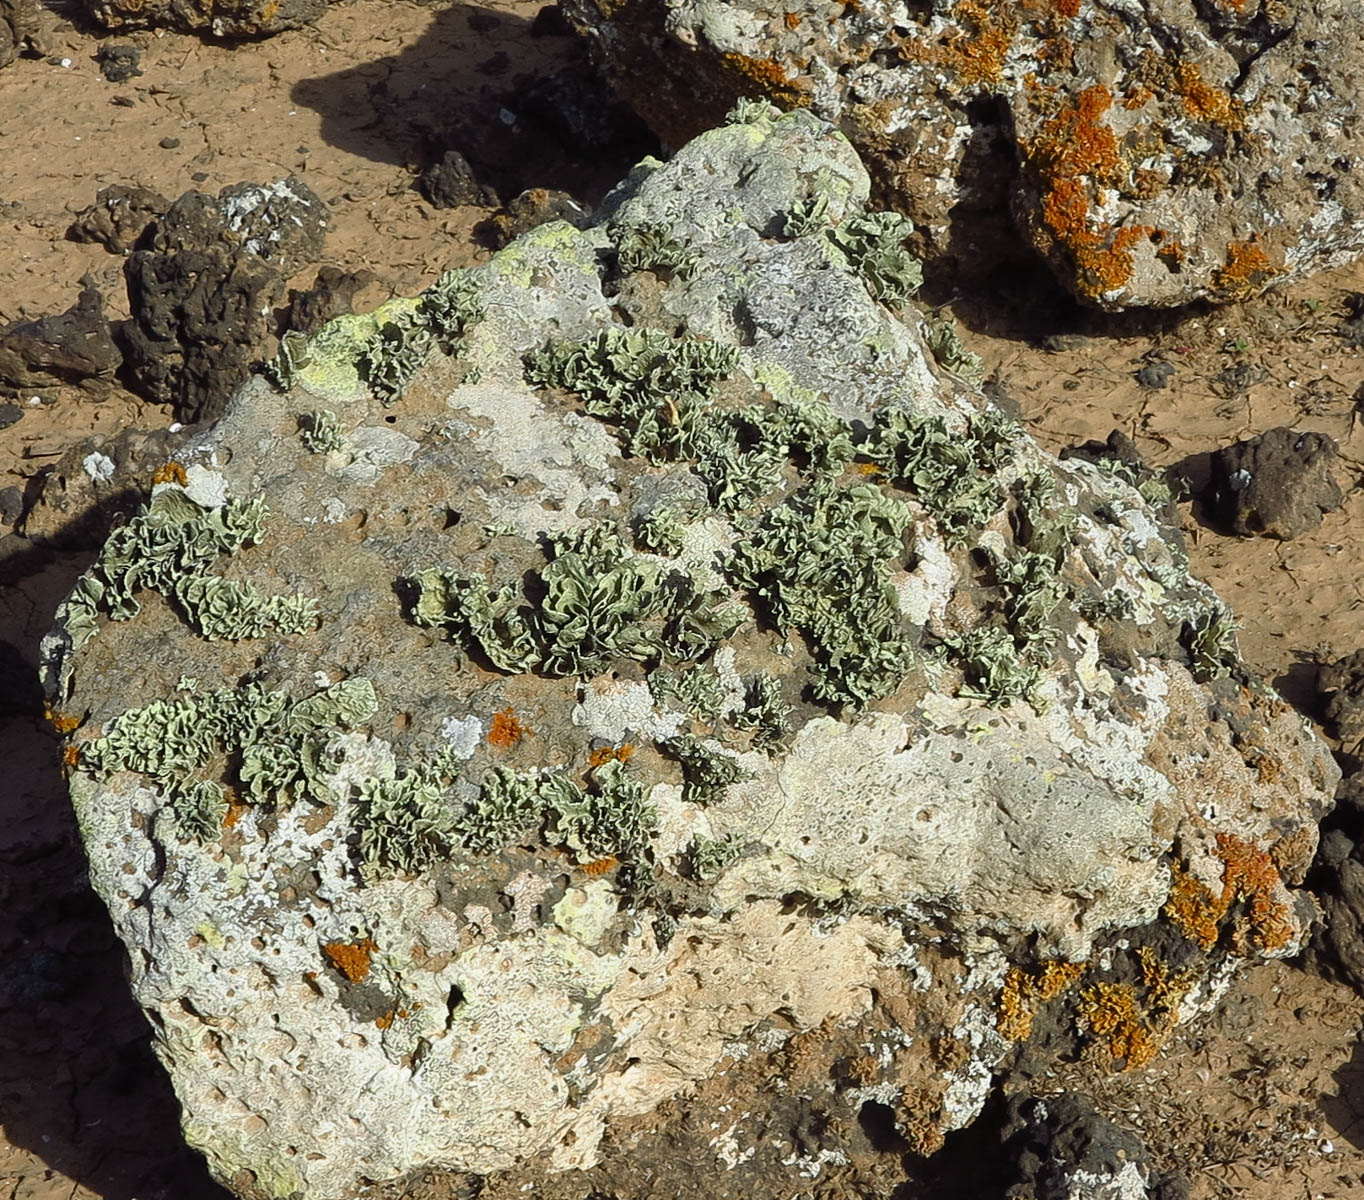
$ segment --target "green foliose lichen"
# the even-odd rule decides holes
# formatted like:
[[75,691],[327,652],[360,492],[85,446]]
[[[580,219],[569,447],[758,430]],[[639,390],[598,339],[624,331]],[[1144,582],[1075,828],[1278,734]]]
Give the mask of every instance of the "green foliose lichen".
[[1236,636],[1240,627],[1230,610],[1214,601],[1184,622],[1181,638],[1188,652],[1194,677],[1203,682],[1229,677],[1242,668]]
[[989,409],[969,419],[965,432],[952,431],[941,417],[923,416],[895,407],[878,412],[868,438],[858,446],[859,454],[880,468],[890,482],[914,493],[937,521],[950,544],[963,545],[1003,507],[1005,497],[996,474],[1012,459],[1018,432],[1016,424],[997,412]]
[[612,761],[596,769],[587,789],[565,776],[517,774],[502,766],[486,773],[477,796],[455,820],[455,833],[470,849],[492,853],[533,834],[542,834],[550,844],[562,846],[584,862],[615,855],[641,864],[651,861],[650,837],[657,826],[657,814],[642,783],[630,776],[622,763]]
[[234,770],[241,794],[249,800],[281,806],[298,797],[324,802],[333,799],[322,778],[337,767],[327,756],[327,743],[336,732],[370,719],[378,707],[371,681],[356,676],[301,701],[254,684],[162,700],[123,713],[111,723],[104,736],[81,744],[80,771],[100,780],[122,771],[144,774],[166,794],[178,826],[203,841],[208,812],[216,811],[213,788],[219,788],[216,780],[195,777],[206,768]]
[[526,357],[526,379],[536,386],[564,388],[579,394],[588,413],[613,423],[627,452],[655,463],[691,457],[692,443],[719,383],[737,369],[739,350],[725,343],[672,337],[662,330],[609,328],[583,341],[557,341]]
[[768,606],[778,627],[799,629],[811,646],[814,697],[825,702],[859,707],[895,691],[910,667],[912,647],[890,579],[890,568],[904,552],[904,534],[910,518],[906,506],[871,484],[842,485],[821,477],[765,515],[750,541],[736,551],[732,567],[735,579]]
[[260,636],[267,632],[301,632],[314,626],[312,602],[300,597],[267,597],[250,584],[231,583],[209,574],[207,569],[220,557],[261,541],[267,511],[262,500],[231,500],[217,507],[202,505],[177,484],[159,484],[146,508],[109,535],[98,560],[78,581],[56,616],[78,650],[97,632],[99,614],[115,620],[129,620],[142,610],[136,594],[144,589],[157,592],[175,605],[202,637],[231,639]]
[[445,271],[437,281],[418,297],[420,316],[444,352],[450,353],[458,341],[475,325],[482,321],[486,313],[479,285],[470,271],[466,269]]
[[979,700],[992,707],[1007,707],[1015,700],[1026,700],[1040,711],[1045,706],[1040,694],[1042,675],[1039,667],[1021,656],[1010,633],[1001,627],[987,624],[962,634],[943,639],[943,646],[960,665],[965,675],[965,682],[959,693],[965,697]]
[[753,748],[771,753],[780,746],[790,729],[790,708],[783,696],[780,681],[764,672],[752,676],[745,681],[745,697],[743,706],[731,715],[730,720],[737,729],[751,731]]
[[901,307],[923,284],[922,265],[904,248],[904,242],[913,232],[913,223],[901,214],[882,211],[853,215],[826,233],[829,244],[860,277],[873,297],[892,307]]
[[497,586],[482,577],[435,569],[416,576],[418,596],[411,615],[417,624],[442,627],[478,648],[495,667],[513,674],[534,670],[557,676],[597,674],[618,658],[642,662],[689,661],[701,658],[738,629],[748,613],[720,591],[703,587],[685,570],[668,571],[655,560],[634,554],[609,525],[595,524],[549,538],[549,561],[537,574],[531,597],[524,580]]
[[694,878],[704,882],[713,879],[741,856],[745,845],[741,839],[731,833],[722,838],[712,839],[699,834],[692,840],[688,855],[690,871]]
[[340,450],[344,443],[339,421],[336,413],[330,410],[316,410],[299,416],[300,438],[304,446],[310,453],[325,454]]
[[386,871],[409,874],[419,872],[449,853],[457,835],[454,814],[446,799],[446,788],[435,769],[404,772],[393,779],[370,778],[359,783],[356,805],[356,823],[359,833],[358,849],[363,867],[370,874]]
[[730,786],[753,778],[752,772],[743,767],[734,756],[692,735],[682,735],[664,741],[661,748],[681,763],[685,780],[683,795],[687,802],[704,805],[722,800]]
[[635,523],[636,542],[643,549],[650,552],[674,557],[683,549],[686,529],[682,516],[674,507],[663,505],[641,516]]
[[927,320],[924,329],[925,341],[936,362],[947,371],[972,384],[979,384],[985,377],[983,360],[963,344],[955,322],[949,318],[935,317]]
[[648,271],[680,280],[688,279],[695,271],[701,256],[696,249],[679,240],[673,227],[659,222],[646,222],[642,224],[612,228],[611,234],[617,249],[617,265],[622,274]]
[[182,838],[205,844],[219,834],[228,810],[226,795],[222,785],[210,780],[201,780],[174,793],[166,809],[176,830]]
[[390,406],[398,400],[416,372],[424,365],[436,343],[429,322],[420,308],[397,311],[379,327],[362,349],[357,365],[359,375],[383,405]]

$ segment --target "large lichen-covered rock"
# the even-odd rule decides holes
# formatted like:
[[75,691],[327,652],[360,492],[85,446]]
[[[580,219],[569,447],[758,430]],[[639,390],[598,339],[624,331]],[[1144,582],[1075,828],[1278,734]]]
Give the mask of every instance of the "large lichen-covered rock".
[[1021,230],[1079,298],[1106,308],[1236,299],[1348,260],[1364,249],[1359,97],[1364,61],[1364,9],[1345,0],[1289,4],[1257,0],[947,0],[910,4],[871,0],[841,6],[797,0],[775,9],[752,0],[565,0],[565,10],[590,40],[617,86],[665,140],[677,145],[711,123],[739,96],[764,96],[785,107],[804,106],[839,125],[866,158],[885,200],[914,219],[923,251],[934,256],[945,276],[988,269],[1009,251],[1008,206]]
[[[972,1121],[1037,1020],[1109,1064],[1140,1066],[1247,961],[1296,951],[1312,911],[1296,892],[1337,774],[1328,753],[1238,661],[1232,622],[1154,513],[1160,486],[1124,463],[1056,462],[936,357],[969,368],[909,301],[918,279],[900,218],[866,211],[870,180],[846,139],[812,116],[748,104],[664,164],[646,160],[607,200],[590,228],[550,223],[424,293],[286,340],[271,376],[243,387],[217,426],[193,439],[73,591],[44,650],[53,718],[74,732],[66,761],[93,880],[130,952],[132,982],[184,1107],[185,1136],[243,1197],[335,1197],[426,1167],[479,1174],[591,1167],[613,1125],[638,1119],[735,1061],[850,1033],[847,1068],[826,1076],[824,1110],[876,1103],[918,1151]],[[769,1149],[725,1143],[714,1168],[757,1163],[747,1195],[791,1195],[842,1152],[774,1159]]]

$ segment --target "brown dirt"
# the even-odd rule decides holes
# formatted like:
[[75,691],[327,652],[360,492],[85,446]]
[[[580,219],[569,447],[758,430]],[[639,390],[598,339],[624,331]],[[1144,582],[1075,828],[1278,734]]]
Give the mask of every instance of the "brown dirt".
[[[49,11],[50,59],[22,59],[0,72],[0,323],[66,309],[87,271],[99,280],[113,316],[125,316],[120,259],[63,237],[72,217],[107,183],[139,183],[170,196],[298,172],[334,207],[325,262],[375,272],[384,283],[365,301],[418,291],[442,269],[486,255],[471,237],[483,209],[432,210],[412,187],[414,172],[456,115],[495,120],[499,100],[573,56],[568,38],[529,36],[536,3],[424,5],[397,0],[353,0],[333,5],[318,26],[238,46],[155,32],[102,39]],[[1279,424],[1328,433],[1340,443],[1345,504],[1315,533],[1290,543],[1225,537],[1188,503],[1181,506],[1196,566],[1243,620],[1242,653],[1298,703],[1308,703],[1315,656],[1340,656],[1363,646],[1364,438],[1356,396],[1364,379],[1364,355],[1344,337],[1348,297],[1364,288],[1364,266],[1352,266],[1277,295],[1221,309],[1119,319],[1080,314],[1039,276],[1004,279],[986,300],[943,297],[1042,443],[1054,449],[1123,429],[1158,467],[1179,464],[1197,483],[1209,450]],[[177,1134],[177,1107],[123,979],[123,953],[86,881],[77,832],[63,793],[57,744],[38,715],[13,711],[24,698],[0,658],[0,1008],[0,1200],[174,1200],[220,1196]],[[1194,1199],[1364,1196],[1364,999],[1282,963],[1252,971],[1211,1018],[1179,1033],[1151,1068],[1107,1079],[1095,1097],[1104,1113],[1144,1134],[1160,1162],[1190,1174]],[[117,389],[99,402],[77,389],[55,389],[0,434],[0,488],[31,483],[71,443],[94,432],[169,425],[171,416]],[[39,550],[0,526],[0,632],[31,664],[58,601],[88,560]],[[626,163],[573,163],[548,141],[542,155],[522,155],[520,184],[564,187],[591,203]],[[140,45],[143,76],[107,84],[92,59],[100,40]],[[1152,356],[1171,362],[1176,372],[1166,389],[1142,390],[1134,372]],[[1085,334],[1086,340],[1052,352],[1039,341],[1053,334]],[[453,1185],[421,1195],[454,1197]]]

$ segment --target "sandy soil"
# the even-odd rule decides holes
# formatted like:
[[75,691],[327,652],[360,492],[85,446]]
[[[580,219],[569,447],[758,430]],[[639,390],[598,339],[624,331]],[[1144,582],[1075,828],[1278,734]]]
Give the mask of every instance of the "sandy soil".
[[[347,0],[311,28],[236,47],[165,33],[102,38],[49,11],[50,57],[17,61],[0,75],[0,324],[67,309],[87,272],[101,284],[111,317],[126,315],[120,258],[64,238],[72,217],[106,183],[139,183],[169,196],[298,173],[333,206],[325,262],[379,275],[370,303],[419,289],[443,268],[486,255],[471,234],[485,210],[433,210],[412,187],[415,172],[455,118],[491,122],[531,76],[551,71],[577,53],[570,38],[530,36],[536,3],[422,5],[398,0]],[[1349,298],[1364,290],[1364,267],[1355,266],[1241,306],[1142,318],[1082,314],[1041,276],[1017,272],[981,297],[938,296],[1046,446],[1057,449],[1122,428],[1156,466],[1179,466],[1197,484],[1209,450],[1280,424],[1328,433],[1340,443],[1345,504],[1314,534],[1289,543],[1224,537],[1189,503],[1181,506],[1196,566],[1241,616],[1243,654],[1300,705],[1311,706],[1313,661],[1364,646],[1364,509],[1361,351],[1344,336]],[[0,655],[0,1012],[0,1200],[174,1200],[222,1196],[178,1137],[176,1105],[123,980],[123,953],[86,881],[77,832],[63,793],[57,746],[41,721],[22,712],[23,675]],[[1364,1002],[1349,990],[1282,963],[1255,970],[1209,1020],[1181,1032],[1151,1069],[1108,1079],[1096,1098],[1105,1113],[1145,1134],[1154,1154],[1191,1175],[1195,1200],[1364,1197]],[[0,486],[29,486],[71,443],[92,433],[168,426],[172,415],[116,389],[100,400],[75,388],[22,398],[24,418],[0,432]],[[57,603],[88,558],[39,550],[0,525],[0,637],[31,663]],[[573,163],[553,141],[515,140],[498,184],[506,196],[530,184],[566,188],[590,204],[628,162]],[[141,46],[143,76],[108,84],[92,58],[101,40]],[[1155,356],[1176,368],[1168,388],[1141,389],[1134,372]]]

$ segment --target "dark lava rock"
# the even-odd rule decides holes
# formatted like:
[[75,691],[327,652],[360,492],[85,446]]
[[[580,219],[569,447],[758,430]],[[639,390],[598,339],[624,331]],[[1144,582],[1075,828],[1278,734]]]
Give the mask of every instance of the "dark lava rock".
[[1148,389],[1162,389],[1168,386],[1175,373],[1175,369],[1170,363],[1162,361],[1154,361],[1144,365],[1135,374],[1136,380],[1141,387]]
[[23,514],[24,506],[23,490],[16,485],[11,485],[0,490],[0,524],[11,526],[15,525]]
[[532,37],[577,37],[576,33],[559,4],[549,4],[540,8],[532,21],[529,32]]
[[18,422],[24,416],[24,410],[21,406],[11,403],[2,403],[0,407],[0,429],[4,429]]
[[103,297],[89,276],[82,279],[82,290],[76,304],[65,313],[15,323],[0,331],[0,386],[22,389],[112,379],[122,360],[103,310]]
[[38,0],[0,0],[0,67],[6,66],[26,50],[36,53],[41,53],[38,17]]
[[1318,689],[1324,701],[1324,717],[1333,725],[1337,737],[1348,746],[1364,741],[1364,648],[1320,668],[1318,676]]
[[423,171],[418,181],[419,190],[432,206],[438,209],[445,209],[468,205],[495,206],[501,202],[495,190],[479,183],[467,159],[458,151],[451,149],[444,152],[442,156]]
[[1003,1193],[1007,1200],[1130,1200],[1179,1200],[1189,1192],[1179,1177],[1156,1179],[1146,1148],[1138,1137],[1101,1116],[1087,1101],[1070,1094],[1040,1099],[1027,1096],[1013,1098],[1002,1134],[1005,1158],[1012,1160],[1013,1180]]
[[97,50],[95,58],[105,79],[112,83],[119,83],[143,74],[140,68],[142,49],[134,44],[121,43],[104,45]]
[[324,266],[319,271],[312,287],[306,291],[291,290],[285,325],[289,329],[312,335],[333,318],[354,312],[354,297],[362,289],[378,282],[379,277],[371,271],[348,272],[333,266]]
[[173,405],[181,422],[215,420],[236,387],[250,375],[252,364],[267,356],[271,310],[281,297],[285,278],[320,255],[327,221],[325,204],[300,180],[292,177],[271,185],[239,184],[223,189],[216,198],[191,190],[175,202],[130,257],[125,269],[133,319],[124,327],[125,353],[133,389],[153,402]]
[[272,34],[313,22],[325,12],[327,0],[224,0],[119,0],[83,0],[84,7],[95,21],[110,29],[156,27],[166,27],[186,32],[207,33],[217,37],[253,37]]
[[532,188],[521,193],[492,215],[487,221],[480,223],[479,230],[495,248],[501,248],[522,234],[548,222],[561,219],[581,227],[590,217],[590,213],[567,193],[543,188]]
[[1236,534],[1270,536],[1288,540],[1319,528],[1323,514],[1339,507],[1344,497],[1332,474],[1331,463],[1339,455],[1335,442],[1327,435],[1278,427],[1254,438],[1233,444],[1212,455],[1213,503]]
[[94,203],[79,213],[67,233],[69,239],[80,242],[98,242],[112,253],[123,254],[130,252],[141,235],[150,223],[166,213],[172,203],[156,191],[138,186],[112,185],[99,190]]

